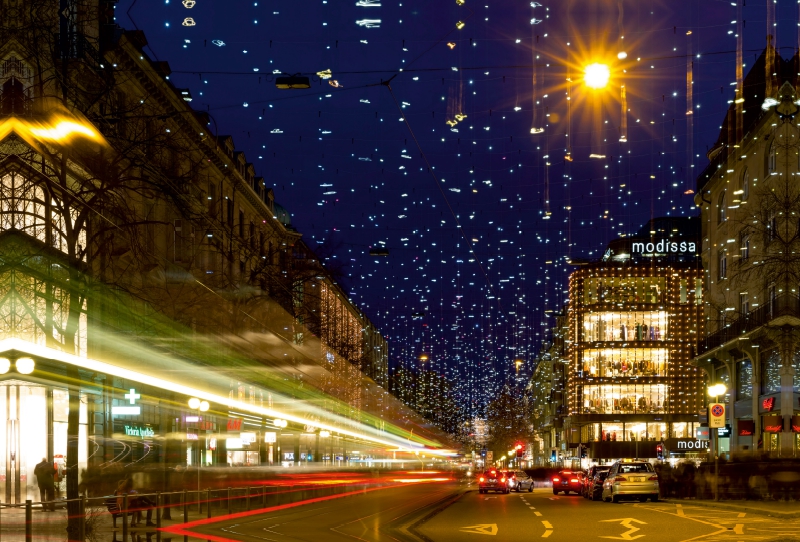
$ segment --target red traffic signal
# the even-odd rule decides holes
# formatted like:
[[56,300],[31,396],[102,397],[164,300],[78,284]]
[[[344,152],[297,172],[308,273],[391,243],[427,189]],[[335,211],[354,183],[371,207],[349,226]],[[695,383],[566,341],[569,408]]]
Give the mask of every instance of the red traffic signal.
[[517,443],[515,446],[516,454],[517,457],[522,457],[523,455],[523,446],[521,443]]

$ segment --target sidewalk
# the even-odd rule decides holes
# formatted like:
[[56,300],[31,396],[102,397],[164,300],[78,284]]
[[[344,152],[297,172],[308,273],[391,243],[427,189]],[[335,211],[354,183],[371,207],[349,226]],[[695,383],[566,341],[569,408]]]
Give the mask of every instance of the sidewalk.
[[791,502],[783,501],[761,501],[727,500],[719,501],[691,499],[662,499],[662,502],[667,502],[673,504],[681,504],[687,507],[695,506],[722,509],[784,519],[789,519],[800,518],[800,502],[796,501]]

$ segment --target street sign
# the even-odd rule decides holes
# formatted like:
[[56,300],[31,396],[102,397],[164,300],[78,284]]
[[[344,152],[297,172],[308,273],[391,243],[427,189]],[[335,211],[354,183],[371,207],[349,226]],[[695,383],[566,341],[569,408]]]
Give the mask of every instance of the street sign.
[[709,428],[721,428],[725,427],[725,408],[724,404],[718,403],[710,403],[709,406]]
[[493,461],[493,451],[489,450],[487,450],[486,453],[486,461],[489,462]]
[[717,433],[718,437],[725,438],[729,438],[731,434],[732,429],[731,425],[727,424],[723,427],[721,427],[717,429]]
[[710,438],[710,430],[708,427],[704,427],[700,426],[702,427],[696,427],[696,439],[699,440],[709,440]]

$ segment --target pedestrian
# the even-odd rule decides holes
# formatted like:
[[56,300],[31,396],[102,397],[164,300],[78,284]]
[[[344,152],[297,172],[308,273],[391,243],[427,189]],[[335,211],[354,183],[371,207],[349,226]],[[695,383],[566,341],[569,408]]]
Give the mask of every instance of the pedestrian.
[[55,511],[54,498],[54,492],[55,488],[54,481],[54,476],[56,472],[51,463],[44,457],[41,462],[34,467],[34,474],[37,480],[37,484],[39,488],[43,511]]

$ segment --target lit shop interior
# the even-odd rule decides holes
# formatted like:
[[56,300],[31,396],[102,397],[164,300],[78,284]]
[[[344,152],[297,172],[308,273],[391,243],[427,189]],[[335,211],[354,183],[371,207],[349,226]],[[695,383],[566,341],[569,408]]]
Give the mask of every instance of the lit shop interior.
[[[702,308],[698,303],[702,295],[699,279],[700,271],[684,264],[666,265],[627,265],[595,264],[575,271],[570,278],[570,299],[579,301],[570,306],[570,327],[575,341],[570,345],[569,402],[568,437],[572,446],[583,443],[644,442],[662,442],[672,439],[693,438],[695,427],[699,426],[698,409],[702,404],[702,375],[690,363],[692,356],[690,345],[694,342]],[[613,445],[604,444],[603,453],[614,455]],[[627,453],[628,448],[620,448],[619,454]]]

